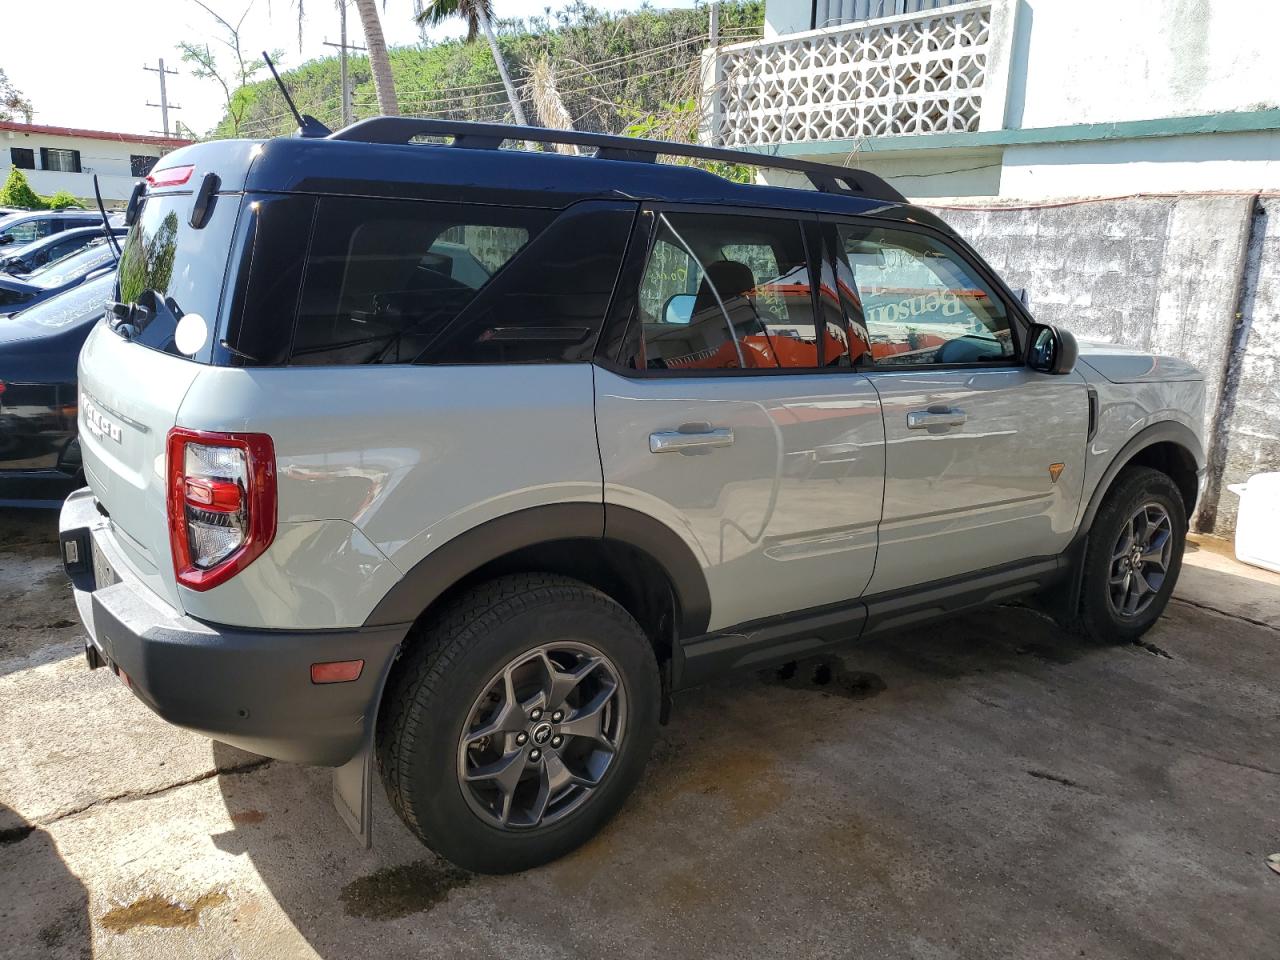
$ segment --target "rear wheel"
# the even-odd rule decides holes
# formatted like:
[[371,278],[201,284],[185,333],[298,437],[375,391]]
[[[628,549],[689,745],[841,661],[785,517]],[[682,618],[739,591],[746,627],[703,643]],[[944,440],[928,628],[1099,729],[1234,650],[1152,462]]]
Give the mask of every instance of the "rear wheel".
[[1133,467],[1122,472],[1099,510],[1089,534],[1081,596],[1080,621],[1085,630],[1097,639],[1124,642],[1136,640],[1156,622],[1169,600],[1181,568],[1187,525],[1185,507],[1177,487],[1167,475],[1151,468]]
[[651,644],[634,620],[613,599],[578,581],[547,574],[502,577],[460,596],[425,628],[425,636],[407,652],[390,684],[379,725],[378,761],[388,796],[408,826],[431,848],[463,868],[489,873],[510,873],[556,859],[586,841],[621,805],[643,771],[657,728],[660,686]]

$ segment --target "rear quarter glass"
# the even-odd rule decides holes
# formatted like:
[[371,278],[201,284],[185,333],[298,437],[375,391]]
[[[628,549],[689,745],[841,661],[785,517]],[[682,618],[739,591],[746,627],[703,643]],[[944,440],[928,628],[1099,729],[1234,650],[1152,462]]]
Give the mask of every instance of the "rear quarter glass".
[[[139,330],[133,342],[159,351],[205,363],[211,361],[231,245],[242,198],[239,194],[216,194],[202,228],[191,228],[189,218],[194,198],[190,192],[158,194],[147,197],[123,247],[118,275],[116,300],[146,306],[150,318],[137,325]],[[197,314],[204,319],[208,334],[195,354],[182,353],[174,339],[178,321],[188,314]]]

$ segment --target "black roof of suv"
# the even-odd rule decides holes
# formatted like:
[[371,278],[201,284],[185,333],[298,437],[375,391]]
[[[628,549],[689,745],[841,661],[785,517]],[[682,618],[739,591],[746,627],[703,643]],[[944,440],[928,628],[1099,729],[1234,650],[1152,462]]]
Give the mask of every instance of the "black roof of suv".
[[[320,193],[499,203],[521,203],[556,208],[587,198],[732,203],[737,205],[862,214],[907,200],[883,179],[866,171],[750,152],[643,139],[540,128],[410,118],[380,117],[365,120],[325,137],[293,137],[259,141],[234,140],[200,144],[178,150],[164,158],[166,170],[199,156],[197,175],[216,170],[221,191]],[[693,166],[654,163],[659,156],[675,156],[783,170],[808,178],[814,190],[738,183]],[[578,156],[547,152],[499,149],[505,141],[574,145],[592,152]],[[165,186],[152,173],[153,192]],[[176,186],[189,192],[194,180]]]

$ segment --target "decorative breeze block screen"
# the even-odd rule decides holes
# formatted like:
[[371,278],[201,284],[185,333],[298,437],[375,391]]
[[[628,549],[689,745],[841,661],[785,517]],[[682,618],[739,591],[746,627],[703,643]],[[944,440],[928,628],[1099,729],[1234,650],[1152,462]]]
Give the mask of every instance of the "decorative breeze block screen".
[[837,28],[790,38],[727,47],[719,51],[715,95],[719,102],[717,140],[726,145],[764,144],[977,130],[986,75],[992,8],[988,2],[923,13],[879,23]]

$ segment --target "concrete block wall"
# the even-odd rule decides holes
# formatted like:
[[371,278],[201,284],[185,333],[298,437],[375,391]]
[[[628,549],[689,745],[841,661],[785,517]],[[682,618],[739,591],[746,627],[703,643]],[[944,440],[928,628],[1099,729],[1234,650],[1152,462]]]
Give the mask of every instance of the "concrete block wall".
[[1228,369],[1228,400],[1223,404],[1222,419],[1228,428],[1220,433],[1219,458],[1223,466],[1221,487],[1215,503],[1207,506],[1205,513],[1217,532],[1234,529],[1239,499],[1225,487],[1229,483],[1240,483],[1256,473],[1280,470],[1280,198],[1263,198],[1258,201],[1253,217],[1245,279],[1236,326],[1234,361]]
[[1025,288],[1031,310],[1039,319],[1066,327],[1082,338],[1099,339],[1181,357],[1197,365],[1206,374],[1206,437],[1211,463],[1211,482],[1197,520],[1199,528],[1226,535],[1234,529],[1235,498],[1225,487],[1264,470],[1280,468],[1280,235],[1278,201],[1247,196],[1190,195],[1172,198],[1134,198],[1024,207],[936,208],[938,213],[972,243],[1013,288]]

